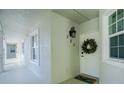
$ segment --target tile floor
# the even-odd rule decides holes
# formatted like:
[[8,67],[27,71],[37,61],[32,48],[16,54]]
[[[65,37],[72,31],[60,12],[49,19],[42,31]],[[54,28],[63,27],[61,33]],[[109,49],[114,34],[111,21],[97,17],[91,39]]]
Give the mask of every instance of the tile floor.
[[2,73],[0,73],[0,84],[38,84],[43,82],[32,72],[27,68],[22,66],[22,67],[11,69],[13,70],[7,70]]
[[[6,70],[2,73],[0,73],[0,84],[42,84],[42,80],[35,75],[34,73],[24,66],[14,65],[11,65],[7,66]],[[73,78],[71,79],[69,79],[62,82],[59,84],[89,84],[87,83]]]

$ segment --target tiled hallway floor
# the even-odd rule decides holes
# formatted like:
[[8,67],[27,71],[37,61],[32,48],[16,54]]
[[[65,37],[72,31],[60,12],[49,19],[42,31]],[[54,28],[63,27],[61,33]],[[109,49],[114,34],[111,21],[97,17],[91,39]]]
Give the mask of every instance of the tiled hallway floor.
[[14,69],[7,71],[6,71],[2,73],[0,73],[0,84],[36,84],[41,83],[41,81],[35,74],[25,67],[21,67]]
[[[14,65],[14,68],[13,65],[10,66],[6,69],[7,70],[2,73],[0,73],[0,84],[42,84],[43,82],[40,78],[35,75],[34,73],[24,66]],[[59,84],[89,84],[87,83],[83,81],[82,81],[72,78],[73,79],[69,79],[62,82]]]

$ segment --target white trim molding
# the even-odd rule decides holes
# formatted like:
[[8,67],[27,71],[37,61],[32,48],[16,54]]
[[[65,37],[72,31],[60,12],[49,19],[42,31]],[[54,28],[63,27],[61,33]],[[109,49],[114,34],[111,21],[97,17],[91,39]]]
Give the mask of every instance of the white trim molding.
[[109,9],[107,10],[103,10],[105,11],[101,12],[101,28],[102,34],[101,32],[102,40],[102,62],[103,62],[116,66],[123,68],[124,68],[124,60],[118,59],[114,59],[109,57],[109,37],[113,36],[113,35],[118,34],[120,34],[124,31],[118,32],[120,33],[116,33],[112,35],[109,35],[108,32],[108,16],[117,10],[113,9]]
[[[34,28],[33,28],[31,33],[29,34],[30,38],[30,44],[31,56],[30,54],[31,63],[35,64],[36,65],[40,65],[40,55],[39,50],[40,52],[40,48],[39,39],[40,41],[39,36],[39,29],[40,28],[36,27]],[[38,35],[38,60],[33,60],[32,57],[32,36],[36,36],[34,35]]]

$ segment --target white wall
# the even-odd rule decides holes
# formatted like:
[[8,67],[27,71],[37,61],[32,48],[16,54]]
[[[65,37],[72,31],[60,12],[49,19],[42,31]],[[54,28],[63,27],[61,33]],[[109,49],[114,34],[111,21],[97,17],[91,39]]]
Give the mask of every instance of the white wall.
[[79,25],[79,28],[80,34],[87,34],[97,32],[99,32],[99,18],[96,18],[92,19],[83,23]]
[[[32,27],[30,31],[35,28],[39,28],[39,33],[40,55],[40,66],[37,65],[32,63],[31,59],[30,46],[30,35],[28,34],[25,39],[25,61],[29,68],[30,69],[40,78],[41,78],[42,82],[40,83],[59,83],[65,80],[73,77],[79,74],[79,43],[78,38],[79,40],[78,34],[78,30],[77,33],[77,38],[73,40],[73,43],[75,43],[75,47],[74,48],[72,42],[70,45],[70,39],[71,38],[67,39],[67,35],[69,34],[69,31],[72,26],[75,26],[77,30],[77,24],[64,17],[52,12],[46,10],[42,15],[40,14],[41,17],[40,17],[37,22],[39,22],[33,26]],[[35,15],[34,16],[35,18]]]
[[119,84],[124,83],[124,64],[122,63],[120,63],[109,60],[106,59],[106,55],[108,55],[106,51],[107,47],[107,38],[105,33],[108,33],[105,31],[107,31],[106,16],[108,11],[112,11],[110,10],[101,10],[100,13],[100,29],[101,35],[100,35],[102,38],[102,52],[101,56],[102,54],[102,59],[100,73],[100,83],[105,83],[109,84],[113,83],[117,83]]
[[100,49],[100,41],[99,32],[100,34],[99,29],[99,19],[97,18],[93,18],[95,19],[90,20],[79,25],[80,37],[80,47],[84,41],[84,40],[93,38],[94,39],[96,40],[98,46],[96,52],[92,54],[85,54],[84,52],[83,56],[85,57],[81,57],[81,46],[80,48],[80,52],[79,50],[80,56],[80,73],[83,73],[97,77],[99,77],[99,73],[100,57],[101,52]]
[[[55,13],[51,12],[52,30],[52,38],[51,36],[52,43],[51,41],[52,47],[52,83],[59,83],[63,81],[71,78],[79,74],[79,45],[78,45],[79,43],[78,38],[79,40],[79,35],[78,37],[79,31],[77,30],[78,24],[75,23],[66,18]],[[77,36],[76,39],[73,39],[74,44],[75,42],[75,46],[74,48],[72,42],[70,45],[70,39],[71,38],[67,39],[67,35],[69,34],[69,31],[72,26],[75,26],[77,32]]]
[[[44,11],[41,10],[39,14],[37,13],[36,15],[36,12],[33,16],[32,20],[36,19],[34,20],[36,21],[37,19],[37,23],[33,26],[32,27],[31,29],[30,27],[30,31],[28,35],[26,36],[25,41],[25,61],[28,66],[28,68],[36,74],[41,80],[40,84],[41,83],[51,83],[51,31],[50,16],[49,18],[50,13],[49,10],[44,10],[46,11],[42,10]],[[39,50],[40,54],[40,61],[39,59],[40,65],[35,65],[37,64],[32,63],[31,56],[31,51],[30,44],[31,46],[30,42],[31,44],[30,40],[31,40],[30,34],[33,30],[34,28],[38,28],[39,30],[39,42],[40,46]]]
[[3,70],[3,34],[1,24],[0,25],[0,72],[4,71]]

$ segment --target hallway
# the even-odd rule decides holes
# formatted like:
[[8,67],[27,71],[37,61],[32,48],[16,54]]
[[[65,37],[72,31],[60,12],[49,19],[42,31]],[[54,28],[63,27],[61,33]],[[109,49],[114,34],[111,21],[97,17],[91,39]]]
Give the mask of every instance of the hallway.
[[[11,10],[7,9],[1,9],[0,12],[0,62],[0,83],[6,83],[13,84],[17,83],[26,84],[57,84],[61,83],[61,82],[65,84],[70,83],[83,83],[73,78],[79,76],[79,79],[84,79],[84,77],[80,75],[85,74],[94,77],[98,78],[100,84],[110,84],[117,83],[124,84],[124,41],[124,9],[109,10],[91,9],[61,9],[63,10],[57,9],[49,9],[51,10],[43,9],[15,9]],[[26,65],[25,67],[19,66],[14,64]],[[88,80],[86,76],[85,80]]]
[[7,71],[6,71],[3,73],[1,73],[0,78],[0,84],[39,84],[43,82],[32,72],[27,68],[23,66],[17,68]]

